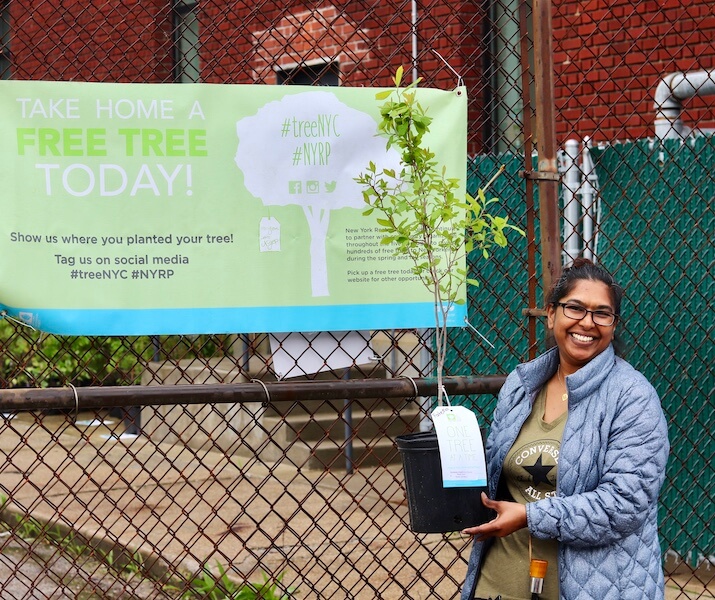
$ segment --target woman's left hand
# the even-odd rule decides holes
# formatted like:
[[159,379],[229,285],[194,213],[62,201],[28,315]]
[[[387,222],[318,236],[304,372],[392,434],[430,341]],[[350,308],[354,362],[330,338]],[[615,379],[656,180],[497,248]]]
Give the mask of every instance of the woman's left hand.
[[482,541],[492,537],[504,537],[522,528],[527,526],[526,506],[515,502],[490,500],[483,491],[481,497],[483,504],[488,508],[495,510],[497,515],[493,520],[481,525],[464,529],[462,533],[474,536],[476,541]]

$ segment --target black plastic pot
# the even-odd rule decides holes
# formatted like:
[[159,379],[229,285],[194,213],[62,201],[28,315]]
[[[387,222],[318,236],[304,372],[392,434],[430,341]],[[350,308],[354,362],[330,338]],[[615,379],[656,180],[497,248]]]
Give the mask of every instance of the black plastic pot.
[[[432,431],[407,434],[395,438],[402,459],[411,531],[423,533],[445,533],[484,523],[494,517],[492,511],[483,506],[480,495],[482,491],[487,491],[487,487],[453,488],[444,488],[442,482],[442,473],[437,435]],[[483,442],[485,434],[482,430]]]

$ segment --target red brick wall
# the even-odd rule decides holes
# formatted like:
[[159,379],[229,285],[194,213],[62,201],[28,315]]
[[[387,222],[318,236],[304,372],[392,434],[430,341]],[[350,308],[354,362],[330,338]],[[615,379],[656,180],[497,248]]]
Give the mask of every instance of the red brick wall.
[[[201,60],[202,81],[216,83],[276,83],[275,67],[289,68],[298,64],[328,60],[340,62],[341,85],[389,85],[398,66],[405,66],[410,81],[412,52],[411,1],[393,0],[389,2],[303,2],[202,0],[200,4]],[[173,82],[173,38],[170,0],[139,0],[120,2],[94,2],[86,0],[20,0],[10,3],[14,78],[31,79],[136,82]],[[478,25],[481,19],[479,3],[469,0],[450,2],[418,2],[420,23],[418,32],[419,74],[427,85],[449,89],[457,85],[457,78],[449,67],[461,74],[470,93],[471,151],[481,150],[484,124],[488,123],[481,100],[484,86],[481,60],[474,60],[475,48],[484,52]]]
[[[276,84],[275,68],[290,68],[298,64],[334,60],[340,63],[341,85],[360,86],[390,86],[397,67],[402,66],[407,70],[406,81],[411,81],[412,38],[410,2],[339,2],[307,3],[261,2],[260,12],[250,8],[236,8],[217,0],[214,4],[204,3],[202,8],[211,27],[202,28],[210,34],[201,36],[204,82]],[[419,76],[423,77],[426,85],[448,89],[455,87],[459,81],[451,68],[461,75],[469,91],[470,103],[470,153],[483,149],[487,119],[482,101],[484,85],[482,62],[473,58],[486,50],[478,27],[483,21],[482,7],[472,0],[447,3],[439,1],[418,3],[419,24],[418,35]]]
[[[653,136],[655,112],[653,105],[655,89],[662,78],[669,73],[715,69],[715,10],[712,0],[593,0],[589,1],[553,0],[554,59],[557,125],[559,143],[570,137],[590,136],[596,141],[613,141]],[[683,121],[690,127],[715,128],[715,96],[687,100],[684,104]]]
[[135,82],[144,81],[156,82],[171,81],[172,51],[170,23],[167,19],[169,0],[142,0],[93,3],[86,0],[16,0],[9,3],[12,33],[11,46],[13,61],[13,78],[28,79]]
[[[641,138],[654,135],[653,94],[662,77],[675,71],[715,70],[715,11],[711,0],[552,0],[557,129],[559,143],[570,137],[590,136],[598,142]],[[412,49],[410,1],[404,0],[386,2],[342,1],[317,3],[264,1],[234,2],[207,0],[201,2],[201,56],[203,81],[219,83],[276,83],[274,66],[289,67],[301,61],[332,59],[340,61],[342,85],[388,85],[398,65],[410,68]],[[91,2],[87,0],[17,0],[11,3],[13,72],[15,78],[130,82],[172,82],[171,0],[128,0],[124,2]],[[481,151],[490,132],[484,105],[487,83],[484,79],[485,40],[483,2],[426,0],[418,2],[419,18],[418,40],[419,74],[425,77],[425,84],[448,89],[457,84],[452,68],[462,76],[470,97],[470,152]],[[687,100],[682,120],[690,127],[715,128],[715,100],[711,97]]]

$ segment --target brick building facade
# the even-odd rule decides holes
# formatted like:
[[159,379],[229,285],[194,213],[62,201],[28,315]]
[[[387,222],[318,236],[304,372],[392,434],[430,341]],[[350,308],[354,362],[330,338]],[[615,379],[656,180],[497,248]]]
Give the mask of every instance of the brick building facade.
[[[555,0],[553,13],[555,85],[559,143],[569,136],[580,137],[591,135],[595,141],[609,141],[645,138],[654,135],[654,93],[663,76],[676,72],[711,71],[715,77],[715,11],[711,2],[704,0],[685,2],[678,0],[595,0],[589,1]],[[695,97],[684,105],[683,120],[693,128],[715,129],[715,97]]]
[[[426,85],[448,88],[461,76],[470,93],[470,151],[513,150],[521,145],[520,59],[519,6],[516,0],[504,0],[488,10],[475,1],[289,2],[255,2],[138,0],[116,4],[65,0],[57,4],[48,0],[4,1],[3,68],[5,78],[139,82],[186,81],[176,69],[186,58],[177,55],[182,27],[196,35],[188,47],[196,59],[196,73],[188,81],[273,84],[292,80],[308,68],[313,79],[332,74],[339,85],[388,85],[396,66],[415,64]],[[654,92],[660,80],[669,73],[715,70],[715,17],[710,0],[640,0],[553,0],[553,51],[557,142],[588,136],[598,143],[654,136]],[[692,128],[715,129],[715,102],[712,97],[695,98],[684,104],[683,118]],[[512,52],[511,63],[501,56]]]

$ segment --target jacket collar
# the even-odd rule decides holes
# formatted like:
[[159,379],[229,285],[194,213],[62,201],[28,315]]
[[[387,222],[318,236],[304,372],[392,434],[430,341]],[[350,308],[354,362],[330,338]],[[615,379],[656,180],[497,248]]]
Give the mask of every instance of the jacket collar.
[[[577,371],[567,378],[567,388],[571,401],[575,401],[591,393],[598,388],[610,372],[615,364],[615,354],[611,344],[606,349]],[[549,350],[532,361],[518,365],[516,369],[523,386],[532,397],[544,386],[557,370],[559,358],[557,346]]]

